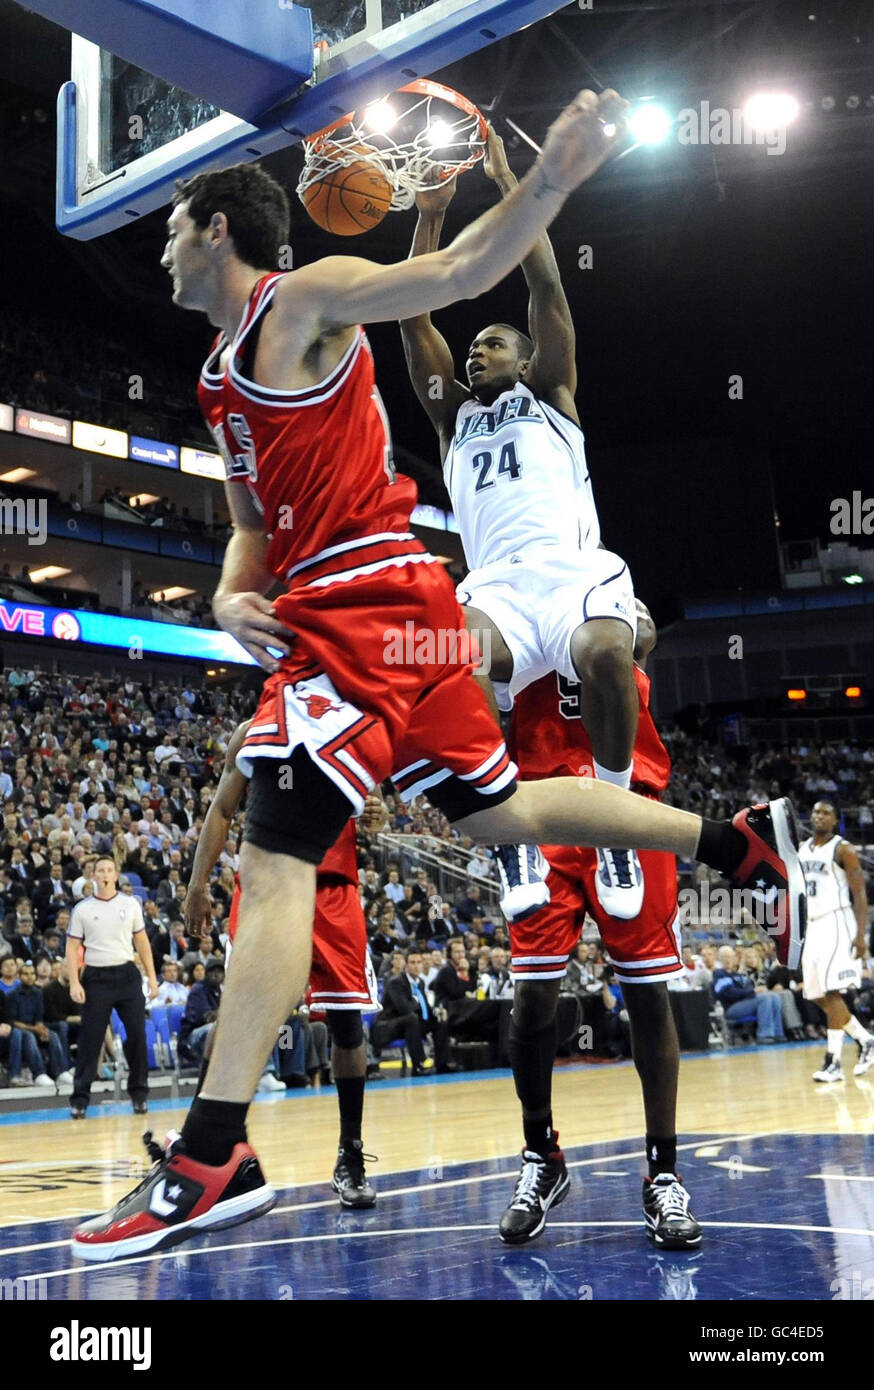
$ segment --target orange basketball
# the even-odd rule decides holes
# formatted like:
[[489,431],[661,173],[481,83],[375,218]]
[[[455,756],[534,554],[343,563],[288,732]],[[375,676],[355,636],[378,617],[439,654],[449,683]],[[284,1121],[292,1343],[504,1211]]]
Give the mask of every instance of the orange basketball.
[[[389,210],[393,194],[391,184],[380,164],[362,159],[328,173],[305,189],[302,196],[303,204],[311,218],[326,231],[339,236],[354,236],[364,233],[381,222]],[[334,155],[336,148],[326,144],[321,152],[329,158]]]

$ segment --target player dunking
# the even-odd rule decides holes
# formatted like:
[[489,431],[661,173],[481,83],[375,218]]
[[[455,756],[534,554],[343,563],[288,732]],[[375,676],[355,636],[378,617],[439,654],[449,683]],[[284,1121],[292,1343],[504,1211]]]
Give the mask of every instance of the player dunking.
[[[743,812],[733,822],[711,822],[590,778],[516,784],[516,770],[469,665],[435,634],[459,632],[463,619],[448,576],[408,530],[415,487],[393,475],[388,431],[361,322],[405,319],[485,291],[527,254],[572,190],[600,166],[624,130],[624,104],[615,92],[581,93],[551,126],[537,164],[514,192],[440,252],[388,267],[337,255],[286,274],[270,271],[289,236],[287,199],[277,184],[256,166],[200,175],[178,190],[163,261],[173,278],[175,303],[204,313],[222,329],[201,375],[200,400],[225,456],[233,524],[213,609],[219,622],[270,672],[237,765],[251,777],[240,865],[240,927],[204,1086],[182,1129],[148,1177],[112,1210],[78,1227],[73,1246],[85,1258],[105,1260],[173,1244],[209,1227],[231,1225],[267,1210],[277,1201],[246,1138],[246,1114],[266,1059],[309,974],[316,866],[373,787],[397,768],[418,768],[430,782],[429,798],[477,842],[576,844],[663,849],[713,864],[745,885],[752,874],[780,892],[783,949],[793,965],[800,946],[804,901],[792,807],[784,800]],[[386,643],[408,623],[428,637],[400,662],[386,660]],[[278,579],[287,589],[273,604],[264,597]]]
[[[545,232],[521,265],[529,290],[529,336],[504,324],[494,324],[477,333],[467,353],[467,385],[457,380],[450,348],[427,314],[400,324],[412,384],[439,437],[445,483],[458,519],[470,572],[457,589],[469,629],[489,633],[490,675],[501,707],[508,710],[519,691],[553,669],[578,684],[579,713],[592,741],[594,776],[627,788],[630,784],[638,705],[633,673],[635,614],[632,580],[624,560],[600,546],[600,531],[575,399],[577,383],[575,330],[550,240]],[[642,874],[638,857],[628,850],[599,850],[596,889],[604,909],[623,919],[637,917],[643,900]],[[507,848],[497,854],[505,894],[501,904],[508,921],[519,920],[547,898],[532,850]],[[444,213],[456,189],[454,182],[417,195],[419,214],[411,255],[437,251]],[[507,198],[517,186],[499,136],[490,128],[484,168]]]
[[[354,822],[350,820],[317,868],[310,997],[313,1008],[326,1010],[326,1020],[332,1041],[332,1064],[340,1116],[339,1152],[331,1182],[343,1206],[361,1209],[375,1205],[376,1194],[366,1177],[361,1133],[366,1073],[366,1052],[361,1015],[362,1009],[379,1007],[376,980],[368,958],[366,925],[359,898]],[[209,876],[227,839],[232,821],[247,788],[247,780],[237,768],[236,759],[252,721],[245,721],[236,728],[227,747],[224,769],[198,839],[185,906],[187,927],[194,933],[212,916],[208,884]],[[366,803],[364,817],[374,829],[385,812],[380,797],[371,796]],[[239,919],[240,888],[236,886],[229,916],[229,938],[234,943]]]
[[[644,853],[645,891],[641,913],[632,921],[621,923],[604,910],[595,893],[599,863],[593,850],[546,846],[551,902],[526,920],[510,926],[514,998],[509,1044],[515,1083],[523,1112],[524,1143],[521,1170],[512,1201],[501,1218],[499,1232],[505,1243],[518,1244],[533,1239],[544,1227],[549,1209],[565,1198],[571,1183],[553,1124],[550,1087],[556,1047],[556,1007],[560,985],[587,911],[594,919],[611,959],[629,1017],[633,1057],[642,1083],[649,1171],[642,1190],[646,1234],[662,1249],[688,1249],[701,1244],[701,1229],[689,1210],[689,1195],[676,1173],[676,1104],[679,1070],[679,1045],[665,981],[682,973],[676,862],[671,854]],[[592,767],[591,743],[579,718],[579,686],[553,674],[524,689],[514,705],[511,743],[523,777],[560,776]],[[638,601],[634,675],[640,712],[634,749],[633,782],[636,791],[656,799],[668,785],[671,763],[650,715],[646,660],[656,641],[655,627],[645,606]]]
[[850,1012],[842,995],[849,989],[858,989],[861,981],[861,961],[867,953],[868,908],[864,874],[855,847],[836,833],[837,816],[832,802],[818,801],[811,812],[812,836],[801,846],[800,853],[808,899],[807,912],[809,925],[802,957],[803,995],[819,1004],[826,1014],[828,1034],[826,1055],[822,1067],[812,1075],[816,1082],[832,1082],[845,1080],[841,1060],[842,1042],[845,1031],[861,1048],[853,1074],[864,1075],[874,1064],[874,1038]]

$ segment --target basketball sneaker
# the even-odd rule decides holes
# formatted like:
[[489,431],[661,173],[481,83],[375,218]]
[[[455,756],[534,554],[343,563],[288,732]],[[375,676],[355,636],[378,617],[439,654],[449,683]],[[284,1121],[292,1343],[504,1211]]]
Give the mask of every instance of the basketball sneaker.
[[812,1079],[818,1083],[841,1082],[846,1079],[840,1061],[827,1051],[822,1067],[812,1074]]
[[348,1208],[361,1209],[371,1208],[375,1205],[377,1196],[376,1191],[366,1179],[365,1170],[365,1157],[373,1158],[364,1154],[362,1140],[354,1140],[340,1146],[332,1180],[332,1187],[338,1195],[341,1206]]
[[868,1041],[861,1045],[860,1052],[858,1060],[853,1069],[854,1076],[863,1076],[874,1064],[874,1037],[869,1037]]
[[176,1138],[162,1151],[154,1145],[149,1152],[157,1161],[139,1185],[110,1211],[85,1222],[74,1231],[72,1246],[75,1253],[85,1260],[108,1261],[180,1243],[199,1232],[236,1225],[272,1209],[278,1196],[265,1180],[257,1156],[247,1143],[237,1143],[227,1163],[218,1167],[197,1162],[186,1154],[182,1140]]
[[508,1244],[522,1244],[535,1238],[545,1227],[548,1210],[563,1201],[571,1187],[563,1153],[557,1146],[558,1134],[555,1132],[556,1148],[547,1157],[526,1149],[522,1150],[522,1164],[512,1201],[503,1214],[499,1226],[500,1239]]
[[539,846],[523,845],[502,845],[494,847],[502,889],[500,904],[501,911],[508,922],[520,922],[550,902],[550,892],[546,882],[549,866]]
[[679,1176],[671,1173],[661,1173],[655,1179],[643,1178],[643,1208],[647,1235],[657,1247],[665,1249],[692,1249],[700,1245],[702,1237],[701,1228],[689,1210],[690,1196]]
[[747,809],[734,816],[732,824],[748,841],[747,853],[730,878],[738,887],[749,892],[755,903],[768,910],[764,919],[775,924],[767,926],[768,933],[774,938],[779,962],[791,970],[798,969],[806,926],[806,888],[798,854],[800,839],[797,821],[791,801],[786,797]]
[[643,872],[636,852],[631,850],[598,849],[597,854],[597,869],[595,879],[596,894],[601,905],[610,916],[622,920],[630,920],[637,917],[642,910],[644,894]]

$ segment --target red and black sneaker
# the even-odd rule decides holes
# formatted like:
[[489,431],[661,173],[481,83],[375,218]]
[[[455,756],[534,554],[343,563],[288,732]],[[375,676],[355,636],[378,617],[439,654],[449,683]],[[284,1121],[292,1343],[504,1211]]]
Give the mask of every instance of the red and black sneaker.
[[732,876],[733,882],[749,893],[753,901],[753,917],[774,938],[779,962],[791,970],[798,968],[806,929],[806,888],[798,854],[800,834],[793,806],[787,797],[745,809],[733,817],[732,824],[747,839],[747,852]]
[[[177,1137],[166,1148],[143,1181],[110,1211],[85,1222],[75,1230],[72,1243],[75,1253],[85,1260],[108,1261],[180,1243],[199,1232],[232,1226],[251,1219],[273,1208],[278,1194],[266,1182],[256,1155],[248,1144],[237,1143],[228,1162],[219,1168],[190,1159]],[[161,1151],[152,1146],[154,1158]]]

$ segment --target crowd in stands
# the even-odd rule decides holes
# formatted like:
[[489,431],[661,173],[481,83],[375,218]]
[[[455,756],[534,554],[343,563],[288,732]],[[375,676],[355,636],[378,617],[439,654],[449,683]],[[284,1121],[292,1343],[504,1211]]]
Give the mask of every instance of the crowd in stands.
[[149,351],[140,334],[125,338],[117,327],[113,338],[89,332],[83,325],[6,307],[0,322],[0,400],[67,418],[76,417],[99,424],[178,442],[185,436],[203,436],[204,426],[189,379],[164,355]]
[[[216,866],[211,886],[214,917],[199,939],[191,939],[184,920],[186,885],[203,819],[216,788],[231,732],[253,709],[254,693],[161,681],[50,674],[37,667],[0,672],[0,1002],[7,1011],[12,994],[55,985],[64,990],[64,934],[73,904],[92,893],[94,856],[109,853],[120,872],[120,890],[139,896],[161,981],[162,1002],[181,1003],[224,960],[227,916],[234,889],[241,812]],[[445,1015],[453,1038],[494,1039],[512,992],[506,927],[498,909],[493,855],[450,828],[443,814],[421,798],[408,807],[389,793],[387,827],[375,836],[358,827],[359,880],[372,957],[383,984],[406,972],[411,954],[416,957],[428,1007]],[[747,800],[790,791],[804,807],[820,794],[858,798],[863,811],[874,795],[874,753],[852,747],[754,751],[742,765],[713,746],[696,747],[681,733],[667,733],[675,765],[670,794],[676,804],[725,816]],[[708,940],[686,950],[679,988],[710,991],[716,1015],[761,1041],[815,1035],[823,1025],[818,1011],[801,998],[798,980],[775,963],[772,943],[746,943],[742,928],[725,933],[735,941]],[[594,931],[586,932],[571,961],[564,992],[579,999],[582,1016],[596,1023],[596,1050],[627,1055],[627,1027],[620,990]],[[51,1012],[29,1026],[44,1029],[76,1017],[66,998],[56,1000]],[[874,996],[874,970],[869,960],[856,1006],[863,1015]],[[48,1076],[67,1071],[67,1038],[60,1056],[43,1051]]]
[[874,749],[843,742],[815,746],[800,740],[790,746],[730,751],[693,738],[676,728],[660,731],[672,758],[673,769],[668,798],[678,806],[712,818],[730,816],[743,806],[783,795],[791,796],[805,816],[816,799],[831,799],[846,815],[846,833],[856,835],[862,845],[874,843]]

